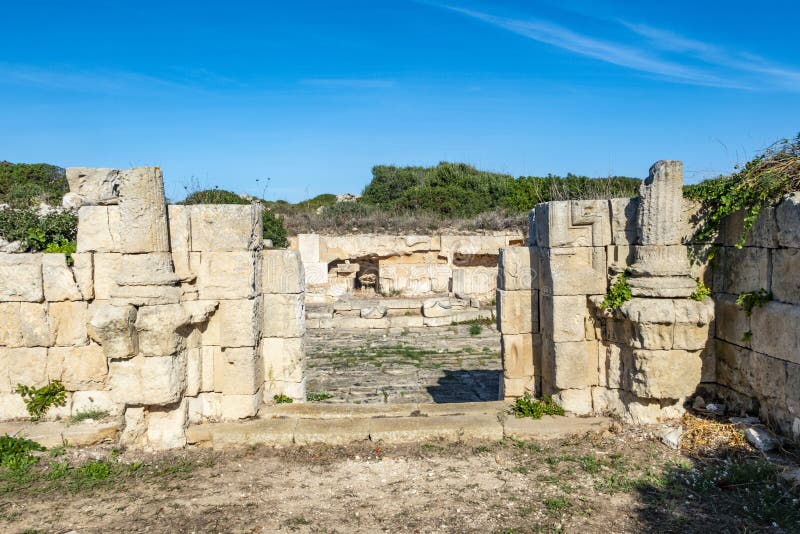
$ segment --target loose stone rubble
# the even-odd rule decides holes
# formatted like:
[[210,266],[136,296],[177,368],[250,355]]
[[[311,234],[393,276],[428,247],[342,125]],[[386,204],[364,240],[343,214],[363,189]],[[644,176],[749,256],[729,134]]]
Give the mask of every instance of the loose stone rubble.
[[13,391],[18,383],[39,387],[51,380],[60,380],[68,391],[66,407],[49,411],[48,416],[69,416],[89,410],[103,410],[124,420],[119,442],[129,446],[163,449],[184,446],[186,426],[202,421],[233,420],[255,416],[263,399],[278,394],[304,400],[304,274],[296,251],[263,249],[260,205],[192,206],[166,206],[160,168],[144,167],[127,170],[72,168],[66,171],[71,190],[63,202],[79,209],[78,245],[70,266],[63,254],[0,254],[0,420],[28,417],[22,398]]

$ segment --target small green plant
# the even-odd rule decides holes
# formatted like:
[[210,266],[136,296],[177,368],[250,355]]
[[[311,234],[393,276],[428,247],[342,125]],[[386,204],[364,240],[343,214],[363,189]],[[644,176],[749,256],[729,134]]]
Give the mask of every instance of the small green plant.
[[52,406],[64,406],[66,403],[66,391],[63,385],[60,381],[54,381],[41,388],[37,388],[20,384],[17,385],[16,392],[22,396],[28,412],[31,416],[31,420],[35,421],[40,419]]
[[77,241],[70,241],[66,239],[62,239],[56,243],[50,243],[45,246],[44,251],[46,253],[65,253],[67,265],[72,265],[75,263],[71,255],[77,251]]
[[697,288],[689,297],[696,301],[703,301],[711,295],[711,288],[704,284],[700,279],[701,278],[696,278]]
[[323,391],[323,392],[308,393],[306,397],[309,402],[320,402],[334,397],[331,393]]
[[548,498],[543,501],[546,507],[550,511],[558,511],[563,510],[567,508],[571,505],[568,499],[561,497],[555,497],[553,498]]
[[472,336],[476,336],[482,333],[482,326],[478,324],[474,324],[470,326],[469,330],[469,334]]
[[545,415],[564,415],[564,410],[553,401],[552,397],[545,395],[540,400],[533,398],[530,394],[526,393],[523,397],[517,398],[512,410],[518,418],[527,417],[538,419]]
[[621,274],[617,279],[605,297],[601,305],[605,309],[610,309],[612,310],[620,308],[624,303],[632,298],[631,290],[627,278],[626,274]]
[[108,416],[109,412],[107,410],[89,409],[91,410],[80,411],[73,415],[69,419],[69,423],[72,424],[80,423],[80,422],[88,420],[99,420],[104,418]]
[[13,437],[6,434],[0,437],[0,467],[8,468],[12,470],[24,469],[33,464],[38,462],[38,458],[31,455],[31,451],[44,451],[45,447],[34,441],[24,438]]
[[282,394],[278,394],[273,396],[273,399],[276,404],[285,404],[292,403],[293,401],[294,400],[290,397],[286,395]]
[[754,292],[741,293],[737,298],[736,302],[745,312],[748,317],[752,314],[752,310],[756,307],[762,307],[773,298],[772,293],[762,288]]
[[741,339],[739,340],[743,343],[749,343],[752,341],[752,337],[753,335],[752,331],[748,330],[743,334]]

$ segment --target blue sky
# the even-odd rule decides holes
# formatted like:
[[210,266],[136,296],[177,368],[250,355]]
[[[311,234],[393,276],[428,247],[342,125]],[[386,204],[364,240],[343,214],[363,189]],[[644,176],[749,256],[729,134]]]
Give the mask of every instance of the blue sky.
[[5,2],[4,31],[0,44],[0,158],[16,162],[49,162],[64,166],[162,166],[169,198],[182,199],[185,186],[217,186],[259,195],[270,177],[266,198],[296,201],[324,192],[361,192],[374,164],[434,164],[442,160],[467,162],[482,168],[518,175],[566,174],[643,176],[655,159],[684,159],[687,182],[729,171],[772,142],[800,132],[800,41],[796,38],[800,7],[796,2],[759,3],[734,1],[617,2],[604,0],[561,2],[362,0],[269,2],[80,1]]

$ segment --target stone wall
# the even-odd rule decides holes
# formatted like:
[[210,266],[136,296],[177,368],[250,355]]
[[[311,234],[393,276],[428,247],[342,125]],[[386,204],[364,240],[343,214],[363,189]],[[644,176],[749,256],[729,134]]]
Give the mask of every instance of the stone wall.
[[[498,275],[497,318],[501,332],[504,365],[503,396],[511,400],[527,392],[552,395],[563,407],[576,414],[612,412],[641,423],[679,416],[687,398],[703,388],[728,400],[730,408],[756,411],[786,432],[800,437],[800,277],[800,200],[794,194],[777,207],[764,210],[743,248],[735,247],[744,222],[741,213],[730,218],[716,243],[695,243],[692,237],[703,219],[697,204],[680,198],[681,169],[679,162],[660,162],[654,165],[638,199],[553,202],[537,205],[531,213],[530,248],[502,248]],[[627,272],[633,298],[614,311],[602,308],[604,296],[623,272]],[[748,315],[735,303],[738,295],[763,289],[773,293],[773,299]],[[699,302],[690,297],[696,287],[695,277],[714,287],[712,297]],[[701,255],[713,250],[714,259],[709,267]]]
[[498,251],[500,247],[523,244],[523,234],[475,235],[410,235],[406,236],[386,235],[365,235],[329,236],[314,234],[302,234],[290,239],[290,248],[299,251],[305,270],[308,301],[316,303],[331,302],[362,290],[382,296],[401,297],[421,297],[437,294],[449,293],[466,300],[474,298],[487,302],[494,298]]
[[238,419],[255,416],[263,399],[280,393],[304,400],[303,372],[304,276],[297,252],[262,249],[261,207],[257,205],[165,206],[161,170],[147,167],[128,170],[68,168],[70,191],[64,202],[79,207],[78,245],[69,265],[64,254],[0,254],[0,419],[28,417],[21,397],[13,392],[18,383],[40,387],[53,380],[60,380],[68,391],[67,406],[49,411],[48,416],[74,415],[94,408],[125,418],[121,444],[159,449],[182,446],[185,442],[184,429],[189,422]]

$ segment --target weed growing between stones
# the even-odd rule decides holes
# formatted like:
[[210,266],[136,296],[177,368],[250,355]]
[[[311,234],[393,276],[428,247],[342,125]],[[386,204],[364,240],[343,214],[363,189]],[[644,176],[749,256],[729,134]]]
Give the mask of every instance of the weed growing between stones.
[[31,416],[31,420],[36,421],[40,419],[52,406],[64,406],[66,403],[66,391],[63,385],[60,381],[54,381],[41,388],[37,388],[21,384],[17,384],[16,392],[22,396],[28,412]]
[[627,277],[625,274],[621,274],[614,283],[609,291],[606,295],[601,305],[605,309],[610,309],[612,310],[620,308],[624,303],[632,298],[631,289],[628,283]]
[[333,398],[333,395],[328,392],[324,391],[322,392],[316,392],[308,393],[306,397],[307,401],[312,402],[319,402],[327,400]]
[[469,334],[473,336],[475,336],[481,334],[482,330],[482,326],[478,324],[474,324],[470,326],[469,330]]
[[710,296],[712,292],[710,287],[709,287],[700,280],[700,278],[695,278],[697,284],[697,288],[690,296],[693,300],[698,301],[703,301]]
[[68,421],[70,425],[71,424],[76,424],[88,420],[101,420],[109,415],[109,411],[105,410],[91,409],[78,412],[70,417]]
[[762,288],[757,291],[741,293],[737,298],[736,302],[748,317],[752,314],[752,310],[756,307],[763,307],[767,302],[771,301],[773,297],[772,293]]
[[278,394],[273,396],[273,401],[277,404],[288,404],[293,402],[292,398],[286,395],[282,394]]
[[519,418],[526,417],[538,419],[545,415],[564,415],[564,410],[554,402],[550,396],[543,396],[541,400],[534,398],[527,393],[522,397],[518,398],[512,408],[512,412]]

